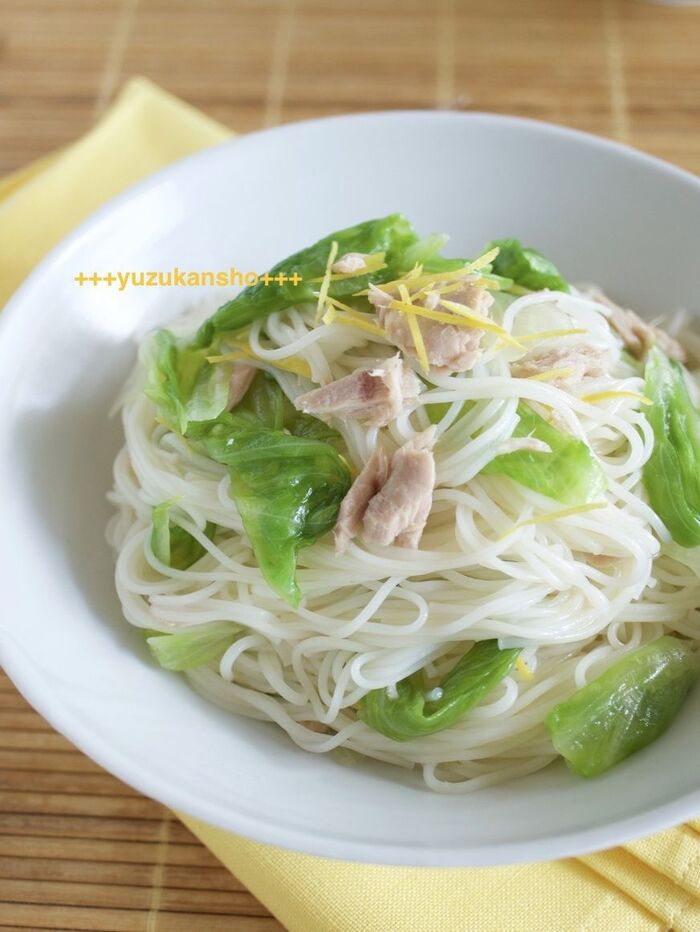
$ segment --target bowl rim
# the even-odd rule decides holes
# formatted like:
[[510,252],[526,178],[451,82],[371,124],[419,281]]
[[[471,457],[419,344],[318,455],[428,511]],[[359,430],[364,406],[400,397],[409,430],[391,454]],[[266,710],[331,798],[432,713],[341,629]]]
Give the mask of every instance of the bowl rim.
[[[668,802],[605,825],[522,841],[484,843],[478,847],[433,844],[420,850],[408,849],[396,844],[364,842],[280,826],[273,821],[192,798],[189,793],[148,774],[126,754],[110,746],[98,731],[84,725],[65,704],[58,703],[33,673],[33,662],[9,631],[0,626],[0,664],[25,698],[50,724],[89,757],[131,787],[176,811],[263,843],[322,857],[365,863],[402,866],[434,866],[457,867],[505,865],[581,855],[629,841],[670,827],[700,814],[700,787]],[[288,123],[241,135],[176,160],[116,194],[89,215],[45,255],[14,292],[0,315],[0,358],[3,352],[2,336],[22,311],[27,299],[47,274],[66,260],[115,211],[163,181],[175,179],[194,170],[205,170],[208,160],[220,158],[220,150],[258,144],[258,139],[298,133],[319,125],[413,120],[426,123],[465,122],[533,131],[543,136],[563,138],[637,162],[692,186],[700,195],[700,178],[686,170],[620,142],[572,128],[528,118],[477,111],[438,111],[409,109],[343,114]]]

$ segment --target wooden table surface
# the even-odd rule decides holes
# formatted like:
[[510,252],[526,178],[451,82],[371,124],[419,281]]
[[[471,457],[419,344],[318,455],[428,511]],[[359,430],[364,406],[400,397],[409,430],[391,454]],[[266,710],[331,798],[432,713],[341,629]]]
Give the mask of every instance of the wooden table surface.
[[[0,173],[8,172],[69,142],[92,126],[127,77],[142,73],[237,131],[325,114],[391,108],[457,107],[518,114],[569,125],[627,142],[700,174],[700,8],[671,8],[627,0],[279,0],[0,0]],[[114,930],[120,932],[273,931],[282,927],[165,808],[131,790],[73,748],[34,713],[6,678],[0,680],[0,929]]]

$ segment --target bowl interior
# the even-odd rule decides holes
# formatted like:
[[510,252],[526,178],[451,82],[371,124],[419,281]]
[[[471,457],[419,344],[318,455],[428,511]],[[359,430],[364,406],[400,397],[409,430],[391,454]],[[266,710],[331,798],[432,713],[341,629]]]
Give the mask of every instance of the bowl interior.
[[225,144],[156,175],[102,209],[37,268],[3,315],[0,345],[0,482],[4,495],[0,550],[4,592],[0,645],[4,666],[33,704],[82,749],[132,785],[176,808],[254,838],[323,855],[384,863],[479,865],[555,857],[613,844],[700,812],[700,750],[695,723],[700,713],[700,690],[696,690],[671,730],[648,749],[596,781],[577,780],[562,766],[474,796],[437,796],[404,771],[377,764],[347,767],[332,758],[302,753],[275,727],[233,717],[205,703],[181,678],[152,666],[139,635],[123,621],[113,586],[112,558],[104,541],[112,461],[121,443],[120,424],[106,416],[142,335],[201,299],[216,301],[211,289],[78,286],[75,274],[150,269],[259,270],[332,229],[395,210],[408,214],[420,232],[448,231],[454,255],[472,255],[491,238],[514,235],[544,251],[573,280],[596,281],[617,298],[651,315],[682,306],[698,309],[700,273],[694,252],[700,215],[700,182],[668,166],[612,144],[542,124],[478,114],[396,113],[333,119],[284,127]]

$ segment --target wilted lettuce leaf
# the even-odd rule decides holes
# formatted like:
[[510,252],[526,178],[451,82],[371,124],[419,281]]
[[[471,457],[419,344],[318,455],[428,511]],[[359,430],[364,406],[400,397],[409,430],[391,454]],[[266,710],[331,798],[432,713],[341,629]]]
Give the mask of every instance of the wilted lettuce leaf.
[[567,761],[572,770],[584,778],[599,775],[620,761],[654,741],[670,724],[677,713],[687,693],[700,674],[700,657],[690,642],[671,636],[665,636],[625,655],[601,675],[551,710],[545,721],[555,748]]
[[232,410],[237,418],[245,419],[252,426],[263,426],[277,430],[284,430],[296,436],[322,441],[330,444],[341,452],[345,452],[345,446],[340,434],[324,422],[315,417],[298,411],[286,396],[275,379],[266,372],[261,371],[255,377],[242,401]]
[[481,472],[486,475],[505,475],[522,485],[560,502],[568,504],[587,503],[594,500],[606,486],[606,478],[601,466],[585,443],[569,434],[558,429],[539,416],[528,404],[521,402],[518,407],[519,421],[513,433],[516,438],[533,437],[548,444],[552,452],[543,452],[522,450],[496,456]]
[[411,267],[413,263],[406,266],[405,252],[419,241],[407,219],[398,213],[383,218],[371,220],[334,232],[276,264],[268,273],[273,279],[279,272],[289,277],[295,273],[302,279],[297,285],[287,281],[282,283],[272,282],[266,286],[262,281],[241,291],[235,298],[221,306],[211,318],[204,323],[198,332],[195,343],[199,346],[209,346],[216,333],[239,330],[255,320],[298,304],[316,301],[315,293],[319,288],[319,279],[324,275],[332,241],[338,242],[338,258],[349,251],[365,254],[385,252],[386,269],[333,282],[329,290],[330,296],[342,298],[367,287],[370,282],[375,283],[392,280]]
[[652,507],[667,527],[674,541],[685,547],[694,547],[700,544],[700,414],[691,399],[685,384],[683,366],[669,359],[658,347],[652,347],[647,358],[645,373],[645,394],[654,402],[645,412],[654,432],[654,449],[643,470],[643,479]]
[[184,435],[191,422],[206,421],[216,418],[226,408],[231,368],[227,363],[210,365],[206,359],[206,351],[192,346],[182,346],[169,330],[160,330],[153,337],[147,360],[147,380],[146,395],[156,405],[160,418],[171,428]]
[[442,690],[441,698],[431,701],[426,700],[423,672],[419,671],[396,684],[397,697],[391,698],[386,688],[375,689],[366,694],[360,702],[359,711],[360,718],[373,729],[396,741],[402,741],[435,733],[451,726],[475,705],[509,673],[519,654],[519,649],[499,649],[497,640],[491,639],[476,643],[443,678],[438,688]]
[[569,286],[552,262],[536,250],[522,245],[518,239],[499,239],[489,243],[486,250],[499,247],[499,253],[492,264],[492,271],[496,274],[513,280],[515,284],[527,289],[535,291],[545,289],[568,292]]
[[150,632],[146,640],[153,656],[163,668],[173,671],[180,671],[197,668],[220,658],[226,650],[245,630],[242,626],[235,623],[222,621],[205,624],[188,630],[172,633]]
[[405,248],[402,259],[403,268],[410,269],[417,264],[424,266],[433,260],[448,262],[458,262],[462,264],[462,260],[449,260],[439,256],[440,251],[447,243],[450,237],[446,234],[432,234],[417,240]]
[[198,439],[210,457],[228,467],[231,483],[231,492],[262,573],[269,585],[294,607],[299,603],[300,595],[295,576],[297,550],[312,543],[334,526],[340,505],[350,486],[351,479],[349,469],[335,447],[326,442],[263,426],[252,426],[234,413],[219,417]]
[[260,370],[256,375],[244,397],[233,409],[236,415],[249,418],[252,424],[261,424],[266,427],[281,430],[289,427],[290,422],[299,414],[282,390],[274,377]]
[[[170,512],[174,504],[172,500],[163,503],[153,509],[152,518],[151,547],[155,556],[163,563],[176,569],[184,570],[199,560],[207,551],[188,531],[171,521]],[[212,540],[216,527],[213,523],[207,523],[204,534]]]

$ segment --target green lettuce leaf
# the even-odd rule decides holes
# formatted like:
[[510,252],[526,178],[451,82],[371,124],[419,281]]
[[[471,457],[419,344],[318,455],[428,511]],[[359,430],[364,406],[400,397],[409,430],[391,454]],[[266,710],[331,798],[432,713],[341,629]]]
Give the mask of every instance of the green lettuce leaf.
[[243,400],[233,409],[236,417],[246,419],[251,426],[264,426],[271,429],[287,431],[295,436],[322,441],[332,445],[341,453],[347,453],[341,434],[319,419],[298,411],[286,396],[273,376],[261,371],[255,377]]
[[312,280],[323,278],[332,242],[338,242],[338,257],[349,252],[368,254],[385,252],[386,268],[369,274],[360,275],[331,283],[329,294],[340,299],[368,287],[368,284],[392,280],[411,267],[406,265],[405,252],[419,241],[407,219],[398,213],[383,218],[367,221],[332,233],[310,246],[277,263],[268,273],[272,279],[281,272],[288,277],[296,273],[302,280],[296,285],[288,281],[281,283],[273,281],[266,285],[262,280],[240,292],[235,298],[221,306],[200,328],[195,341],[197,346],[209,346],[217,333],[234,332],[267,315],[306,302],[314,302],[321,282]]
[[407,246],[403,255],[402,264],[406,270],[411,269],[414,265],[419,264],[424,266],[432,260],[448,262],[460,262],[463,260],[454,260],[444,259],[438,255],[450,239],[447,234],[431,234],[423,238],[418,239],[412,244]]
[[687,548],[700,545],[700,414],[690,398],[684,379],[684,370],[681,365],[671,360],[657,347],[652,347],[648,353],[645,371],[645,393],[653,402],[645,411],[654,433],[654,446],[652,454],[643,469],[643,479],[652,507],[667,527],[674,541]]
[[[206,549],[187,531],[170,520],[170,512],[175,501],[171,500],[163,503],[153,509],[152,518],[151,545],[154,555],[163,563],[176,569],[185,570],[195,563],[206,553]],[[205,535],[212,540],[216,529],[215,524],[207,523],[205,530]]]
[[227,406],[231,365],[226,363],[211,365],[206,360],[207,350],[181,345],[169,330],[160,330],[154,335],[147,359],[147,380],[146,395],[156,405],[161,421],[184,436],[191,422],[214,420]]
[[668,728],[700,672],[700,657],[690,642],[671,636],[663,637],[624,656],[601,675],[552,709],[545,720],[556,751],[564,757],[573,771],[584,778],[600,774],[653,741]]
[[500,650],[496,639],[477,642],[444,677],[438,687],[443,691],[440,699],[426,701],[424,676],[421,670],[396,684],[397,695],[392,699],[385,688],[372,690],[363,697],[359,706],[359,716],[370,727],[395,741],[403,741],[431,734],[448,728],[482,700],[484,696],[508,675],[520,653],[519,649]]
[[350,472],[342,455],[345,448],[340,434],[314,417],[298,412],[285,396],[276,380],[265,372],[256,375],[243,400],[230,412],[225,412],[213,421],[190,424],[186,437],[199,445],[208,456],[227,467],[231,478],[230,490],[262,573],[270,587],[293,605],[298,605],[300,594],[296,581],[296,560],[299,549],[311,544],[334,526],[341,503],[350,486]]
[[181,671],[196,668],[220,659],[226,650],[245,630],[242,626],[231,622],[213,622],[183,631],[170,634],[158,632],[150,632],[147,641],[151,653],[160,666],[170,671]]
[[341,503],[351,484],[350,470],[336,448],[325,441],[288,433],[283,430],[252,425],[247,417],[234,412],[223,416],[200,433],[199,441],[209,457],[228,467],[231,483],[230,490],[246,532],[251,541],[259,567],[270,587],[294,606],[299,605],[300,593],[296,580],[296,557],[300,548],[310,545],[334,526]]
[[275,378],[266,372],[260,371],[255,376],[246,394],[233,410],[237,417],[247,417],[252,425],[260,424],[266,427],[278,430],[288,429],[298,413],[284,393]]
[[562,503],[569,504],[587,503],[594,500],[606,487],[606,479],[603,469],[585,443],[569,434],[559,430],[542,418],[528,405],[522,402],[518,406],[519,421],[513,433],[516,438],[533,437],[548,444],[551,449],[551,453],[522,450],[496,456],[481,472],[485,475],[505,475],[522,485]]
[[520,287],[535,291],[546,289],[569,292],[569,286],[552,262],[536,250],[523,246],[518,239],[499,239],[489,243],[486,250],[499,247],[499,254],[493,262],[491,268],[494,274],[510,279]]
[[192,391],[185,405],[185,412],[188,423],[192,421],[206,421],[214,419],[226,409],[228,403],[230,379],[233,371],[233,362],[223,361],[216,364],[206,363],[202,365]]
[[300,438],[322,442],[333,446],[342,456],[347,452],[345,444],[341,435],[322,421],[310,415],[297,412],[297,416],[288,428],[293,435]]

